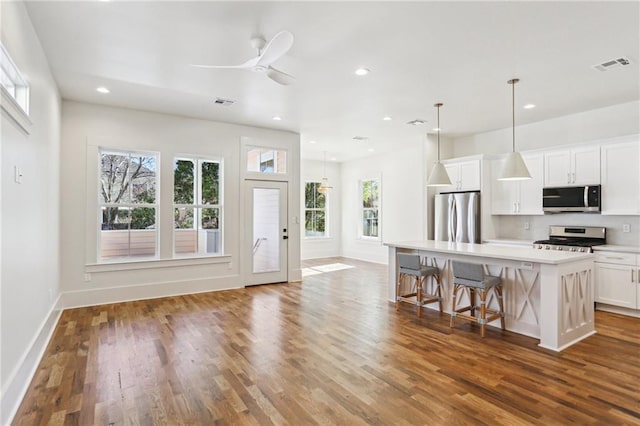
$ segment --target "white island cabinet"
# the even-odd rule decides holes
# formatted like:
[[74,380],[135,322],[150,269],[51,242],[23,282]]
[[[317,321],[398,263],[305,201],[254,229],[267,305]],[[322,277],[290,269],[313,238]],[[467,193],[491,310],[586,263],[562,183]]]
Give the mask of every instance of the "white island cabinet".
[[[538,338],[542,347],[556,351],[560,351],[595,333],[594,320],[594,254],[559,251],[543,251],[525,247],[510,247],[482,244],[453,243],[429,240],[392,243],[385,243],[389,248],[389,299],[394,302],[397,281],[396,256],[398,252],[420,254],[424,262],[437,265],[441,271],[445,312],[451,312],[452,282],[451,260],[483,264],[489,274],[502,277],[506,328],[514,332]],[[497,309],[495,297],[489,297],[488,308]],[[499,326],[497,319],[492,325]]]

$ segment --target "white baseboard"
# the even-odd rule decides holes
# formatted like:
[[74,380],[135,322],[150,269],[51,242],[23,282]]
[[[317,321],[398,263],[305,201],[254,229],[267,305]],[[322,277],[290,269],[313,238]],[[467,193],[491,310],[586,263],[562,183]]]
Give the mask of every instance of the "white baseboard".
[[616,306],[599,303],[596,303],[596,310],[606,311],[607,312],[630,316],[640,318],[640,310],[620,307]]
[[55,329],[62,312],[61,301],[61,296],[59,295],[24,353],[16,367],[10,375],[2,392],[0,407],[0,424],[5,425],[9,425],[13,419],[23,399]]
[[62,293],[62,307],[65,309],[81,307],[157,298],[232,289],[242,288],[239,275],[230,275],[221,277],[171,281],[141,284],[140,285],[81,290]]

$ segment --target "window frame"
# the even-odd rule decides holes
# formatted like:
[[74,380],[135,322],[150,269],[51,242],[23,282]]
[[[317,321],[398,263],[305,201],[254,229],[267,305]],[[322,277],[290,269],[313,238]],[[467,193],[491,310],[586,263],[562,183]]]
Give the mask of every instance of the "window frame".
[[[159,259],[160,253],[160,215],[161,203],[160,176],[161,158],[159,152],[142,150],[137,150],[99,146],[98,151],[97,184],[97,230],[96,259],[98,264],[144,261]],[[102,199],[101,185],[102,179],[102,153],[109,153],[128,154],[130,160],[135,153],[135,156],[155,157],[155,203],[134,203],[130,201],[127,203],[105,203]],[[102,208],[123,208],[127,209],[142,208],[155,208],[154,222],[155,242],[154,254],[149,256],[130,256],[132,255],[103,258],[101,255],[102,249]],[[131,243],[130,236],[131,229],[129,226],[129,245],[128,250],[131,251]],[[133,191],[133,184],[130,184],[129,192]]]
[[[16,65],[4,44],[0,40],[0,90],[2,97],[1,107],[9,116],[25,133],[30,134],[30,131],[32,123],[30,119],[30,86],[24,76]],[[12,87],[8,87],[7,82],[10,82]]]
[[[302,199],[303,205],[303,212],[302,216],[303,220],[303,238],[306,240],[321,239],[319,240],[327,239],[331,238],[329,223],[330,225],[329,210],[329,199],[330,199],[329,195],[330,191],[324,194],[325,198],[325,208],[307,208],[306,197],[306,188],[307,184],[312,183],[319,185],[321,184],[321,179],[320,181],[313,179],[305,179],[303,187],[303,195]],[[325,228],[324,235],[320,236],[306,236],[306,211],[323,211],[325,220]]]
[[[224,162],[222,157],[216,156],[207,156],[188,154],[176,154],[173,159],[172,166],[172,178],[174,179],[172,187],[172,257],[175,259],[181,259],[211,257],[217,257],[224,256]],[[194,215],[193,220],[196,232],[200,229],[200,215],[196,212],[200,212],[204,209],[218,209],[218,227],[220,242],[220,246],[218,252],[214,253],[201,253],[197,250],[196,253],[176,253],[176,233],[180,228],[176,228],[174,218],[175,210],[179,208],[189,208],[194,210]],[[194,163],[195,169],[193,188],[193,204],[175,203],[175,165],[177,161],[190,161]],[[201,164],[205,162],[214,163],[218,163],[218,204],[202,204],[202,169]]]
[[[375,176],[373,177],[363,178],[358,181],[358,200],[359,204],[358,235],[358,239],[369,241],[381,241],[381,230],[382,216],[381,212],[382,208],[382,184],[380,176]],[[370,208],[364,207],[364,199],[363,195],[364,187],[364,182],[374,181],[377,182],[378,192],[378,208]],[[377,236],[370,236],[364,235],[364,215],[365,211],[377,211]]]

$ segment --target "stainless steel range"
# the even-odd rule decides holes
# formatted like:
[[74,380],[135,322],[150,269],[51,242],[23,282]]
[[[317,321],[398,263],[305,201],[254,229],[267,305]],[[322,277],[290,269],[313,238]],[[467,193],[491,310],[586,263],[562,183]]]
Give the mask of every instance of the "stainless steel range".
[[579,227],[557,226],[550,226],[549,236],[549,240],[539,240],[534,242],[534,248],[548,250],[556,250],[587,253],[592,253],[592,246],[606,244],[606,228],[602,227]]

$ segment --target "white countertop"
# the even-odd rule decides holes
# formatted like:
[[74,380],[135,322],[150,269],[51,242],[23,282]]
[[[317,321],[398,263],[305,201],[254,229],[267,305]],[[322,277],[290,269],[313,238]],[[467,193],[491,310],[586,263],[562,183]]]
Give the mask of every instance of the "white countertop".
[[481,257],[549,264],[561,264],[579,260],[594,259],[594,254],[560,251],[539,250],[531,247],[505,246],[486,244],[453,243],[440,241],[426,240],[420,241],[386,242],[384,244],[391,247],[428,251],[442,253],[448,253],[466,255],[474,257]]
[[616,245],[604,244],[606,245],[593,246],[593,251],[605,251],[624,252],[631,253],[640,254],[640,246],[628,246]]
[[488,239],[483,241],[486,244],[500,244],[507,245],[524,246],[528,246],[529,248],[533,247],[534,241],[535,240],[528,240],[508,239]]

